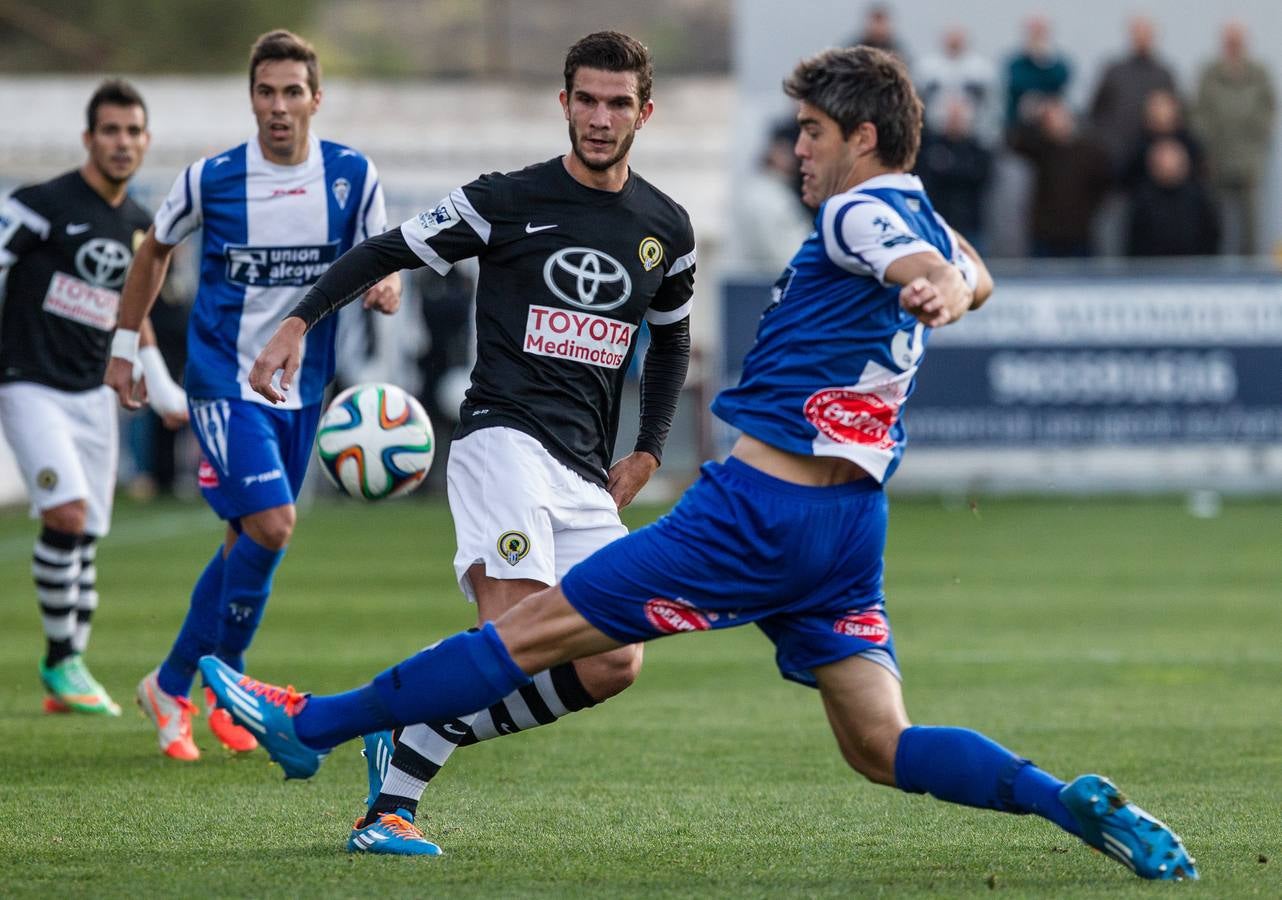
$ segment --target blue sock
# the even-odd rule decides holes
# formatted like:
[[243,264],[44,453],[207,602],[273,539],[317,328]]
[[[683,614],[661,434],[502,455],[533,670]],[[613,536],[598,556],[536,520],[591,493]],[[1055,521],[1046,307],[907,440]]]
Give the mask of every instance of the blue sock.
[[271,589],[274,573],[284,555],[284,550],[271,550],[255,542],[248,534],[241,533],[227,558],[222,601],[222,622],[221,635],[215,652],[218,657],[237,671],[244,672],[244,654],[252,641],[263,615]]
[[295,732],[302,742],[317,749],[327,749],[357,736],[400,726],[451,719],[487,708],[532,680],[514,662],[493,624],[487,623],[483,628],[450,637],[379,674],[369,685],[340,695],[312,696],[294,720]]
[[1072,834],[1081,836],[1077,821],[1059,799],[1059,791],[1065,784],[985,736],[969,729],[915,726],[905,730],[899,740],[895,762],[895,779],[900,789],[912,793],[929,793],[938,799],[969,806],[1020,814],[1033,813],[1049,820]]
[[225,563],[221,544],[198,579],[192,591],[188,613],[169,654],[159,668],[158,681],[161,689],[171,695],[185,697],[189,694],[200,657],[212,653],[219,642],[220,622]]

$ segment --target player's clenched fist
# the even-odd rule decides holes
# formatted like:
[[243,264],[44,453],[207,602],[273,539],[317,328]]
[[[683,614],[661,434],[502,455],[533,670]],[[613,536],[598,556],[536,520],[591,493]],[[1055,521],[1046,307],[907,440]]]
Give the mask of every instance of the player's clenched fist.
[[[282,323],[257,358],[249,374],[249,384],[254,391],[273,403],[283,402],[286,398],[283,392],[288,390],[301,363],[302,347],[307,325],[298,317],[288,317]],[[282,372],[278,389],[273,383],[276,372]]]
[[393,273],[373,285],[364,295],[363,306],[366,310],[371,309],[387,315],[395,313],[399,308],[401,301],[401,281],[399,273]]
[[960,274],[952,267],[943,268],[931,278],[917,277],[902,287],[899,298],[901,307],[928,327],[940,327],[959,319],[970,305],[971,295]]

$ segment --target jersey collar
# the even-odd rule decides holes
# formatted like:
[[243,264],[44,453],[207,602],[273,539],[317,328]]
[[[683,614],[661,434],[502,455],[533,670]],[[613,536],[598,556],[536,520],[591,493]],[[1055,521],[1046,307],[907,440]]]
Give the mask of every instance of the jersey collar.
[[846,193],[854,193],[866,190],[881,189],[890,189],[904,191],[915,191],[920,192],[924,190],[922,182],[917,176],[907,173],[889,173],[876,176],[852,187]]

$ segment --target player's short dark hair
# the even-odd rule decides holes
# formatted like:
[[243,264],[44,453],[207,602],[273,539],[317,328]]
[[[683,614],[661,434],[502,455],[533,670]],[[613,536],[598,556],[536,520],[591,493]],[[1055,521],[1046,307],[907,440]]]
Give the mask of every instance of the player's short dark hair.
[[603,31],[590,34],[576,42],[567,53],[564,68],[565,88],[567,92],[573,91],[573,79],[578,69],[582,67],[615,72],[632,72],[636,74],[638,100],[643,106],[651,97],[653,78],[653,68],[651,56],[647,47],[631,36],[615,31]]
[[792,98],[809,103],[836,121],[846,139],[861,123],[868,122],[875,126],[878,138],[877,156],[884,165],[899,170],[909,170],[914,166],[920,143],[924,107],[900,58],[883,50],[863,45],[850,48],[830,49],[802,60],[784,82],[785,93]]
[[265,33],[258,38],[251,49],[249,63],[249,76],[251,92],[255,83],[256,71],[260,63],[268,61],[296,61],[305,63],[309,88],[313,94],[319,90],[321,70],[317,54],[312,45],[301,37],[287,30],[279,29]]
[[101,83],[90,98],[86,111],[87,131],[91,133],[96,129],[98,109],[104,105],[127,107],[138,106],[143,112],[145,125],[147,117],[146,105],[140,93],[128,82],[122,79],[107,79]]

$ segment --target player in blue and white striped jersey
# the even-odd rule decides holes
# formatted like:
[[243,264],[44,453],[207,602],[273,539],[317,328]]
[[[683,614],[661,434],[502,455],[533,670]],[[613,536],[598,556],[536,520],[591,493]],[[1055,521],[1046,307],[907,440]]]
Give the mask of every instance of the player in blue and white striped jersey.
[[[259,37],[250,56],[250,94],[258,127],[255,139],[192,164],[179,176],[139,250],[125,286],[107,379],[126,407],[136,406],[130,372],[139,323],[153,302],[175,245],[200,229],[200,282],[189,326],[186,383],[193,427],[203,452],[199,481],[204,497],[227,526],[226,537],[195,584],[188,615],[166,660],[139,684],[138,701],[158,727],[161,749],[169,756],[192,761],[200,754],[191,739],[189,694],[198,658],[214,651],[228,661],[241,661],[252,639],[295,523],[295,500],[309,461],[324,391],[335,370],[335,320],[327,321],[309,333],[295,390],[281,408],[273,408],[246,386],[246,374],[281,318],[345,250],[386,228],[384,199],[374,164],[356,150],[315,137],[309,123],[320,104],[319,65],[311,45],[289,32],[277,31]],[[400,306],[400,279],[393,273],[366,292],[365,306],[390,314]],[[257,746],[251,735],[211,709],[209,724],[222,743],[240,752]]]

